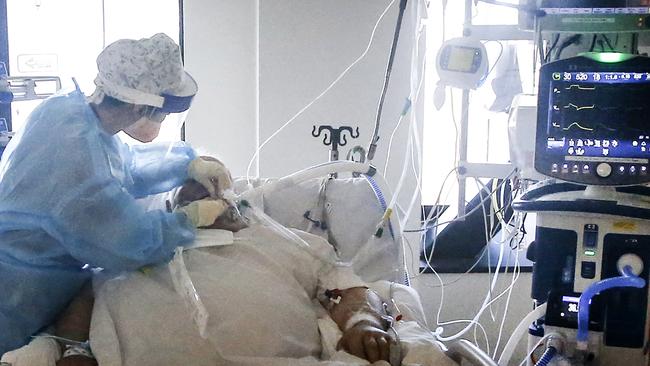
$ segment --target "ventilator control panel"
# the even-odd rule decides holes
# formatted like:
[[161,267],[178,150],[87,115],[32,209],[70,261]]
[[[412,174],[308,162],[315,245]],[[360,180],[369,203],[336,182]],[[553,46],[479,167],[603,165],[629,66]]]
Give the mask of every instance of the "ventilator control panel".
[[617,54],[598,54],[595,58],[579,57],[548,64],[542,67],[540,83],[535,163],[536,170],[545,175],[567,181],[593,185],[632,185],[650,182],[650,58]]

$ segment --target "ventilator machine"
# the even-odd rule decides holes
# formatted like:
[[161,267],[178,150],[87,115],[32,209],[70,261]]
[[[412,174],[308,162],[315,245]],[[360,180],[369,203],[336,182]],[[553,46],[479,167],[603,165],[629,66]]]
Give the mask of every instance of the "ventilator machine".
[[528,172],[548,178],[529,186],[526,191],[512,206],[517,211],[536,214],[536,239],[528,248],[527,257],[534,262],[531,296],[538,308],[532,323],[528,321],[528,353],[543,354],[536,362],[540,365],[647,365],[650,361],[648,350],[650,339],[648,289],[650,256],[650,165],[650,58],[636,55],[616,53],[586,53],[578,56],[544,64],[540,70],[537,101],[536,126],[524,126],[535,130],[534,146],[522,146],[531,153],[528,159],[521,159],[522,164],[529,163]]

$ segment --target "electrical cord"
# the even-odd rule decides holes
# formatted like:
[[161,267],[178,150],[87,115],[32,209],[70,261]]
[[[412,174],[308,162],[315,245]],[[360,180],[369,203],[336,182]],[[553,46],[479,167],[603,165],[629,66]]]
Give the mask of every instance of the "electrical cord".
[[615,48],[610,41],[606,34],[601,34],[601,38],[604,39],[605,43],[606,43],[610,50],[611,51],[615,51]]
[[597,34],[594,34],[592,40],[592,42],[589,49],[589,52],[593,52],[594,50],[597,38]]
[[[519,269],[517,265],[513,271],[513,278],[509,287],[496,297],[489,301],[491,297],[489,293],[483,305],[477,314],[479,317],[485,309],[491,305],[505,294],[511,295],[511,291],[519,277]],[[434,269],[432,269],[434,273],[437,277],[440,283],[441,291],[441,302],[437,314],[438,324],[443,325],[448,323],[439,321],[440,317],[440,312],[444,303],[444,286],[446,285]],[[513,231],[512,233],[508,233],[503,239],[501,243],[500,260],[503,258],[503,249],[507,242],[514,239],[519,232],[520,231]],[[449,340],[454,337],[457,337],[465,333],[473,325],[471,325],[455,335],[448,338],[440,336],[440,329],[436,331],[436,334],[441,341]],[[503,186],[503,182],[490,194],[493,195]],[[497,267],[497,271],[493,280],[493,285],[495,284],[499,269]],[[452,282],[458,281],[463,276],[461,276]],[[504,317],[507,316],[507,312],[504,312]],[[482,256],[485,254],[486,250],[484,249]],[[514,215],[510,221],[516,218]],[[500,263],[496,265],[500,268]],[[507,299],[507,305],[509,305],[509,301]],[[507,223],[504,228],[508,227]],[[508,239],[511,235],[513,238]],[[477,320],[477,317],[473,318]]]
[[555,60],[559,60],[563,51],[568,47],[574,44],[579,44],[581,39],[582,39],[582,35],[580,34],[574,34],[563,41],[559,48],[555,57]]
[[560,38],[560,34],[558,33],[557,33],[552,44],[549,49],[548,49],[544,58],[544,63],[545,63],[549,62],[553,51],[556,47],[558,43]]
[[[468,212],[461,216],[445,222],[437,223],[432,226],[426,226],[426,223],[424,228],[407,230],[404,230],[404,232],[420,232],[428,230],[432,228],[451,223],[465,218],[477,211],[481,207],[479,206],[491,197],[486,197],[488,198],[483,199],[479,202],[477,206]],[[504,184],[504,182],[508,180],[516,171],[514,170],[508,174],[500,184],[499,187]],[[453,170],[456,171],[456,169]]]
[[[505,290],[495,298],[491,298],[489,292],[486,296],[481,307],[472,320],[477,321],[487,308],[505,294]],[[471,327],[471,325],[466,327],[462,330],[451,336],[445,337],[441,336],[442,329],[438,328],[435,333],[438,340],[444,342],[454,340],[460,337],[468,331]],[[502,243],[500,248],[499,259],[497,263],[495,272],[491,282],[491,289],[493,289],[497,282],[500,268],[503,260],[504,249],[505,243]],[[436,317],[438,324],[444,324],[439,321],[440,315],[444,301],[444,286],[441,286],[441,300]],[[434,271],[438,279],[442,283],[440,276]],[[512,283],[509,287],[510,288],[514,287]]]

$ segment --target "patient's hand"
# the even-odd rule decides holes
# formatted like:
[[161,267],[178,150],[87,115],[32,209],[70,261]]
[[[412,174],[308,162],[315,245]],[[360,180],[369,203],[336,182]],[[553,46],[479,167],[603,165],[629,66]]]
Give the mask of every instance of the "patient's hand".
[[56,364],[56,366],[97,366],[98,364],[96,360],[88,357],[78,355],[76,356],[70,356],[60,359]]
[[356,356],[367,360],[372,363],[383,360],[390,363],[390,345],[396,343],[394,337],[387,332],[389,325],[385,320],[388,316],[382,300],[377,293],[365,287],[353,287],[340,291],[339,302],[323,303],[328,309],[331,317],[343,331],[343,335],[338,344],[336,349],[342,349]]
[[390,362],[390,344],[395,342],[394,338],[389,334],[373,325],[365,322],[361,322],[344,332],[342,337],[337,344],[337,349],[342,349],[356,356],[367,360],[371,363],[383,360],[384,361]]

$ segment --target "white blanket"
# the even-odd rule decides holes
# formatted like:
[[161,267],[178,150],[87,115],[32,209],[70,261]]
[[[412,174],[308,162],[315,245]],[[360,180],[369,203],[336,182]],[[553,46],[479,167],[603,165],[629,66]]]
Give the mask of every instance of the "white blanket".
[[[234,235],[234,244],[186,251],[183,258],[199,295],[209,314],[206,340],[201,337],[184,303],[174,290],[167,266],[161,265],[147,271],[128,274],[97,284],[95,305],[91,330],[91,346],[101,366],[140,365],[261,365],[364,364],[362,360],[331,350],[336,338],[321,336],[336,333],[336,329],[326,328],[328,315],[315,299],[319,288],[348,287],[363,283],[345,268],[335,268],[318,259],[334,252],[325,240],[309,234],[297,232],[310,247],[308,251],[265,227],[255,226]],[[405,361],[433,365],[451,365],[455,363],[445,357],[435,345],[432,336],[414,321],[402,321],[397,324],[407,355]],[[416,293],[406,287],[392,291],[407,319],[424,321]],[[330,361],[320,361],[323,355],[330,357]],[[410,297],[410,302],[400,300]]]

